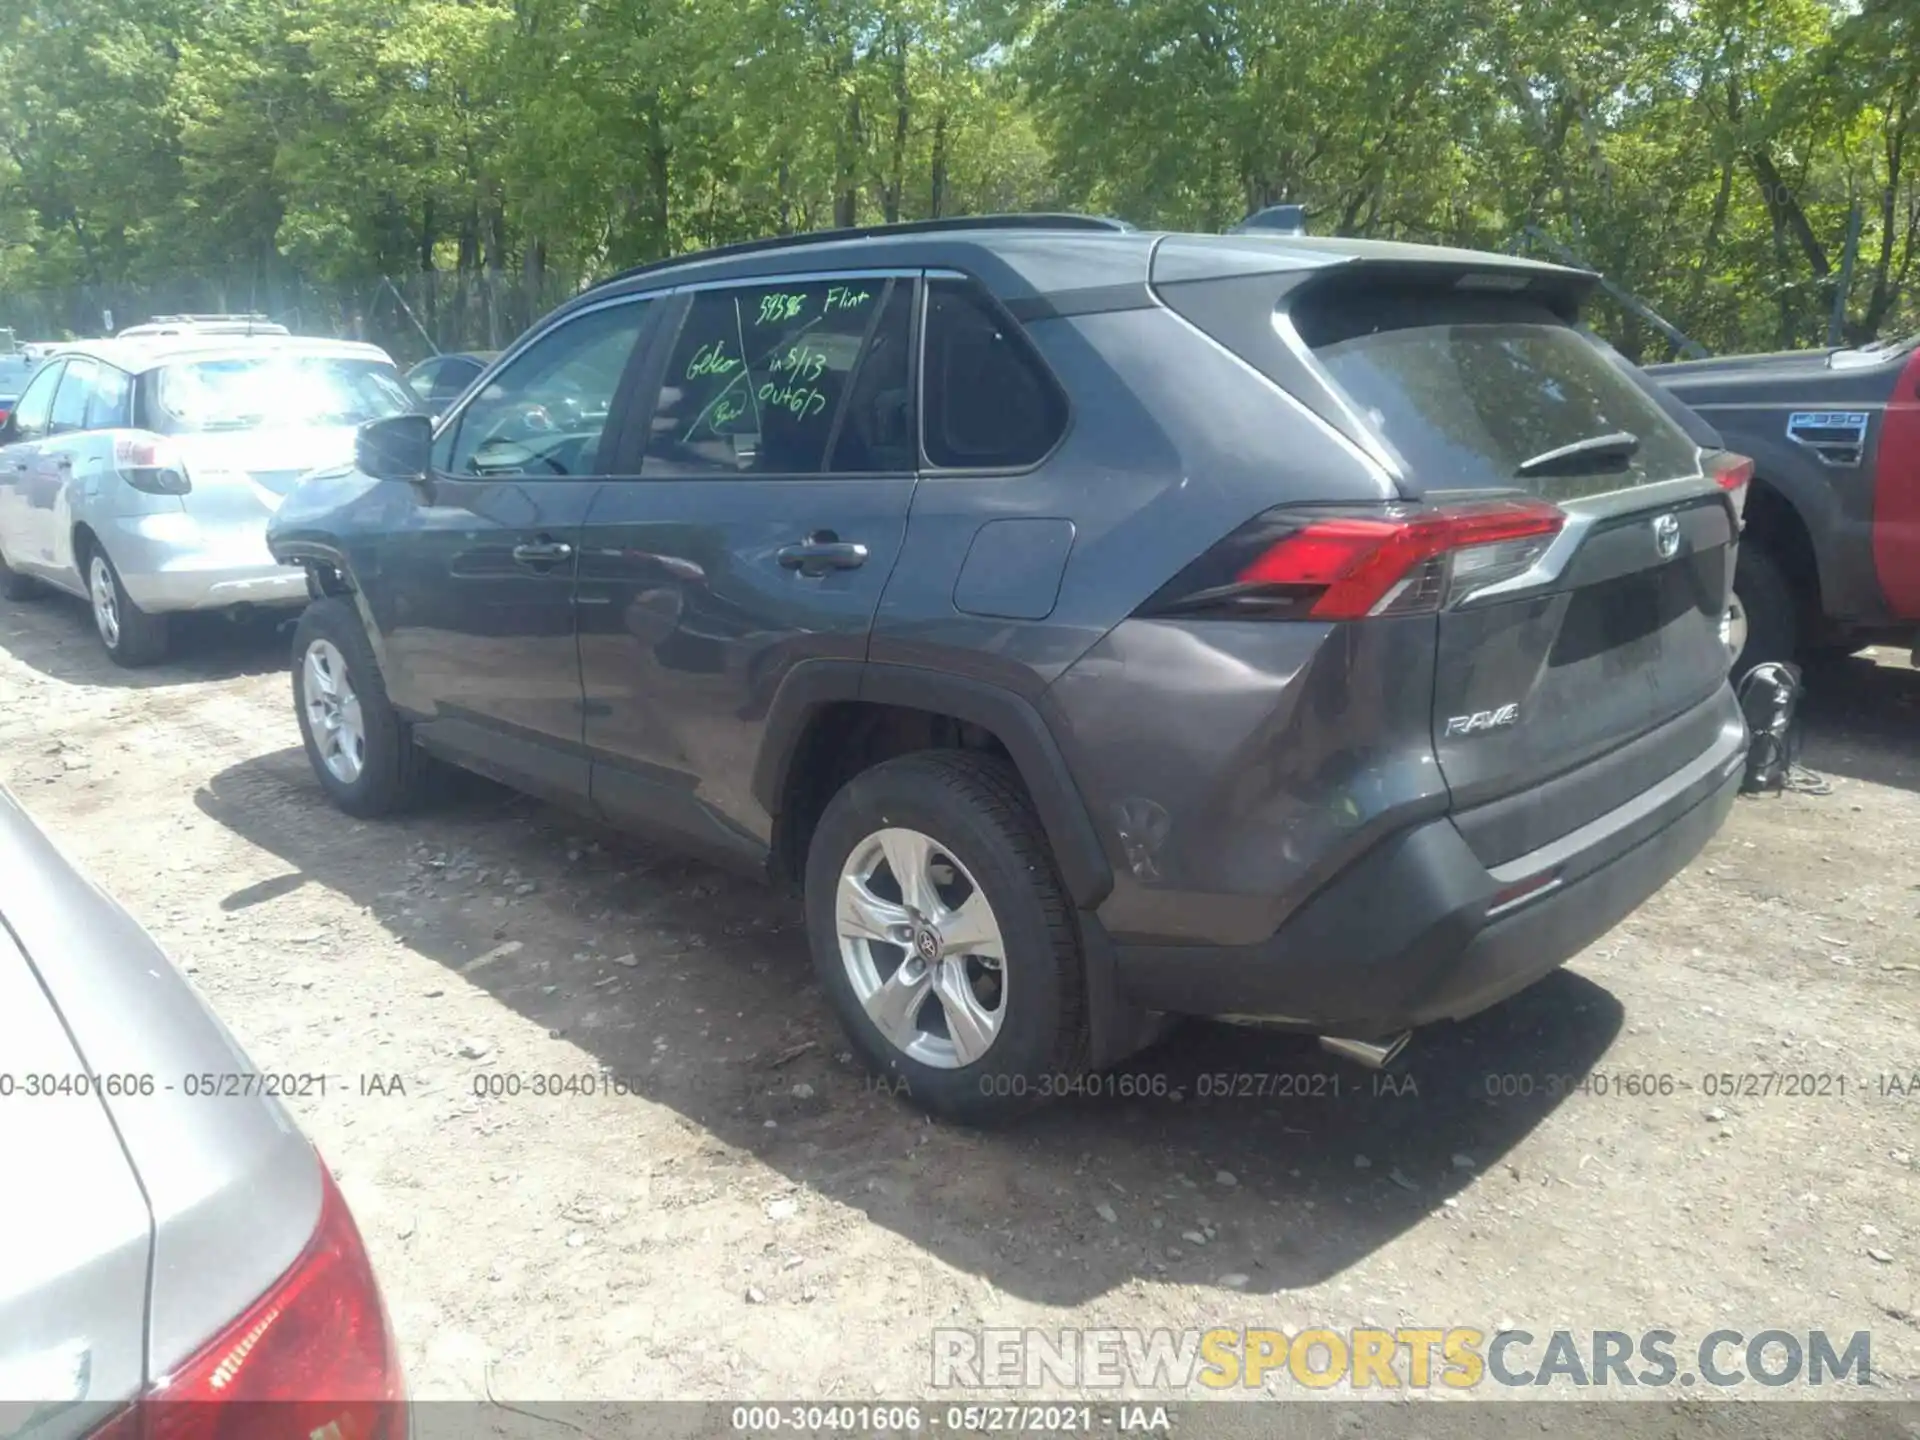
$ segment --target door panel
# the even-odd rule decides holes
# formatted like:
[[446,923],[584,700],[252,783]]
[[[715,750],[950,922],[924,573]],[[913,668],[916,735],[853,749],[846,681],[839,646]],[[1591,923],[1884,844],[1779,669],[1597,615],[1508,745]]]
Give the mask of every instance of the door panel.
[[385,534],[369,600],[384,636],[393,698],[422,719],[417,737],[431,748],[545,797],[584,803],[588,790],[573,589],[584,521],[602,482],[601,454],[616,395],[636,353],[649,306],[629,299],[572,315],[533,341],[441,431],[435,445],[435,475]]
[[0,453],[0,482],[8,487],[0,499],[0,534],[9,564],[25,573],[46,574],[51,531],[50,518],[58,474],[45,453],[57,389],[67,366],[57,362],[37,374],[15,408],[16,429],[21,438]]
[[[580,577],[580,642],[595,803],[619,820],[668,826],[707,846],[756,859],[770,836],[770,820],[751,794],[751,779],[768,705],[789,668],[805,658],[863,659],[875,609],[903,536],[914,479],[911,475],[854,479],[610,482],[601,489],[587,523]],[[781,563],[781,553],[822,531],[867,550],[859,567],[809,574]]]
[[616,821],[664,827],[720,859],[762,862],[772,823],[750,791],[768,704],[788,670],[803,659],[864,659],[873,617],[902,541],[915,480],[910,461],[912,282],[848,276],[701,292],[678,305],[678,336],[655,357],[658,391],[630,432],[630,449],[646,452],[640,478],[608,480],[588,514],[579,583],[580,643],[594,803]]
[[[574,630],[574,561],[581,525],[600,481],[478,481],[439,476],[400,527],[382,538],[380,572],[389,665],[406,677],[398,701],[428,717],[417,733],[423,743],[551,799],[585,796],[586,763],[580,752],[580,681]],[[543,559],[528,547],[548,546]]]

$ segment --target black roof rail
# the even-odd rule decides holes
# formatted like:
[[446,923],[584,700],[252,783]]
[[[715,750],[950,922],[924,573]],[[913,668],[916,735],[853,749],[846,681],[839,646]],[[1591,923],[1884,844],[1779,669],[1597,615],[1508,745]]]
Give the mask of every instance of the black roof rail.
[[1061,230],[1119,233],[1132,232],[1136,227],[1122,220],[1081,214],[1041,212],[952,217],[803,232],[729,244],[630,267],[594,283],[592,289],[635,277],[698,262],[826,242],[908,235],[938,234],[943,232],[1000,229]]

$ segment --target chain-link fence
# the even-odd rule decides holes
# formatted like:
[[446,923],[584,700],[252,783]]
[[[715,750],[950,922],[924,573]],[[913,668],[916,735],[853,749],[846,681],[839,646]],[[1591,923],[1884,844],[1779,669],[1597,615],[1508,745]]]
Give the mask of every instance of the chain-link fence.
[[182,275],[150,283],[75,286],[53,291],[0,292],[0,325],[27,342],[102,336],[165,314],[256,314],[285,325],[293,333],[365,340],[385,348],[402,367],[437,351],[498,350],[580,287],[571,276],[488,271],[456,273],[435,271],[343,282],[320,282],[297,276],[243,279]]

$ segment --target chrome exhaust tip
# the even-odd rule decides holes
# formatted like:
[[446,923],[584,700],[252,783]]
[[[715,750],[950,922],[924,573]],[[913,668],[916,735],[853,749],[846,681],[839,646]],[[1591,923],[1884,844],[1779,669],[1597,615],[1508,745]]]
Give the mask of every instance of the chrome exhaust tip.
[[1319,1037],[1319,1045],[1326,1052],[1355,1062],[1371,1070],[1378,1071],[1387,1067],[1404,1049],[1412,1037],[1410,1030],[1381,1041],[1370,1041],[1323,1035]]

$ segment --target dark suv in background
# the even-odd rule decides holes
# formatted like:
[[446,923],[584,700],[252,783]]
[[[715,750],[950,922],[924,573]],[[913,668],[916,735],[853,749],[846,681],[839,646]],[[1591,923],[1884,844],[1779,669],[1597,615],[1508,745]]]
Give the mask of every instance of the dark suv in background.
[[1747,734],[1726,681],[1725,613],[1747,463],[1695,444],[1641,376],[1576,328],[1592,275],[1490,254],[1335,239],[1159,234],[1073,216],[895,226],[747,245],[628,273],[583,294],[533,329],[437,427],[415,414],[363,427],[357,468],[311,478],[282,506],[269,538],[276,557],[308,567],[315,598],[294,639],[294,703],[320,783],[348,813],[380,815],[415,797],[427,753],[801,887],[819,977],[861,1055],[936,1112],[978,1120],[1020,1107],[1055,1077],[1113,1063],[1173,1014],[1224,1016],[1314,1031],[1369,1063],[1386,1063],[1413,1025],[1473,1013],[1551,971],[1651,895],[1713,835],[1736,795]]

